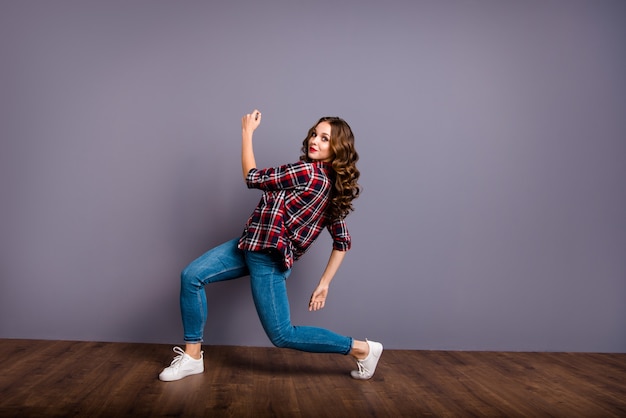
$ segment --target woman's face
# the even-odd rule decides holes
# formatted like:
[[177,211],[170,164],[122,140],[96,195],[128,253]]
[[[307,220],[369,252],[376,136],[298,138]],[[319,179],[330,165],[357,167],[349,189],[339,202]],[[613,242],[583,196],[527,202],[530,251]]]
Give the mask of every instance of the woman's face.
[[327,122],[320,122],[314,129],[312,134],[309,139],[308,144],[308,158],[314,161],[320,161],[331,162],[334,156],[330,147],[331,129],[331,125]]

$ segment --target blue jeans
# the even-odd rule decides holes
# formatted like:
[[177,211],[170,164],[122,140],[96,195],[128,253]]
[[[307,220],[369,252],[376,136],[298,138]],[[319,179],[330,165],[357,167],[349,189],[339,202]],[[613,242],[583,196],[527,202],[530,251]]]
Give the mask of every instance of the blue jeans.
[[271,342],[276,346],[311,352],[348,354],[351,350],[353,339],[322,328],[305,326],[295,326],[291,324],[289,303],[286,286],[286,280],[291,271],[282,269],[282,261],[270,253],[244,251],[237,248],[238,239],[233,239],[207,252],[188,265],[181,274],[180,304],[184,331],[184,340],[188,343],[198,343],[203,341],[203,332],[207,317],[207,301],[204,288],[206,284],[238,278],[249,275],[254,303],[261,323]]

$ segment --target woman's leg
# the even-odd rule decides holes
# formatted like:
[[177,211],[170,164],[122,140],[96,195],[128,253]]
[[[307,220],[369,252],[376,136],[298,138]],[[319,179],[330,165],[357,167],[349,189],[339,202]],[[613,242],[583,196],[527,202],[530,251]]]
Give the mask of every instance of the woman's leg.
[[245,257],[248,265],[254,302],[260,319],[265,331],[273,344],[279,347],[283,347],[310,352],[349,354],[353,348],[353,338],[340,335],[323,328],[303,326],[292,326],[290,318],[290,311],[286,287],[286,281],[290,271],[281,271],[281,263],[276,261],[270,254],[254,252],[245,252]]
[[207,304],[204,286],[209,283],[223,281],[242,277],[248,274],[243,252],[237,248],[238,239],[233,239],[207,252],[189,264],[181,273],[180,306],[184,332],[184,338],[188,354],[195,358],[200,358],[200,344],[203,340],[203,332],[207,317]]
[[174,351],[178,354],[171,363],[159,374],[159,379],[163,381],[175,381],[191,375],[202,373],[204,368],[201,345],[207,314],[206,294],[203,287],[209,283],[233,279],[247,275],[248,273],[242,251],[237,248],[238,238],[214,248],[195,260],[186,267],[181,274],[180,305],[186,345],[185,351],[175,346]]

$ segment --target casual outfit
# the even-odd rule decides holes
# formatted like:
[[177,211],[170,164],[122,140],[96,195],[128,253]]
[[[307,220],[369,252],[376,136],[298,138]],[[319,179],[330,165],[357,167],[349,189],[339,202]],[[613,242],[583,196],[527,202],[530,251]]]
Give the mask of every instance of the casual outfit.
[[248,188],[257,188],[264,191],[262,198],[249,219],[239,243],[239,248],[248,251],[256,251],[275,249],[282,255],[285,269],[290,269],[294,263],[308,248],[319,235],[325,226],[333,237],[333,248],[342,251],[350,250],[351,240],[344,220],[331,221],[326,215],[326,210],[330,203],[330,194],[333,187],[333,170],[330,163],[320,162],[309,163],[301,161],[300,162],[280,167],[261,170],[253,169],[248,173],[246,180]]
[[[351,248],[351,240],[344,219],[332,220],[326,214],[333,185],[334,173],[329,162],[300,162],[269,169],[251,169],[247,175],[246,181],[248,188],[257,188],[263,191],[261,199],[246,224],[242,236],[218,246],[199,257],[185,268],[181,275],[180,301],[185,343],[203,343],[203,332],[207,317],[207,303],[204,288],[205,284],[250,276],[252,295],[259,318],[266,333],[274,345],[308,352],[348,354],[352,347],[353,339],[319,327],[295,326],[291,324],[286,282],[294,262],[302,256],[325,227],[330,232],[335,250],[346,251]],[[179,349],[178,356],[160,375],[161,380],[177,380],[190,374],[203,373],[202,360],[194,360]],[[358,379],[369,379],[374,371],[382,350],[382,344],[369,341],[370,351],[368,358],[357,362],[359,369],[351,375]]]

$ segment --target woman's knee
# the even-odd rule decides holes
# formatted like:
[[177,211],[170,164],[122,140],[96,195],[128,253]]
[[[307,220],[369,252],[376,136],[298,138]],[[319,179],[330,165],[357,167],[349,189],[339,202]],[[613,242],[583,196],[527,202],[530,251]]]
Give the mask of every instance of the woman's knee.
[[291,339],[293,327],[287,327],[285,328],[277,329],[272,332],[268,332],[267,334],[271,342],[275,347],[282,348],[291,348],[293,344],[292,343],[292,337]]
[[192,262],[191,264],[184,268],[181,273],[180,277],[181,281],[181,287],[192,286],[197,286],[201,285],[201,284],[198,278],[198,271],[194,267]]

